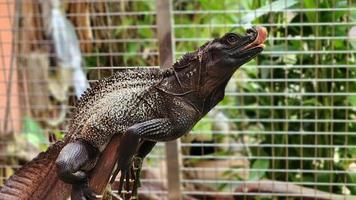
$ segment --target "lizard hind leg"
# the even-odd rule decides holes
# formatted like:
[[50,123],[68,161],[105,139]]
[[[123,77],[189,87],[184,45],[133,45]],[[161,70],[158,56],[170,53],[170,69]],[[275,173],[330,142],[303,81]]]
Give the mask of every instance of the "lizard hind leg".
[[91,145],[85,142],[81,141],[74,141],[76,142],[69,143],[63,148],[57,158],[56,162],[57,168],[57,172],[60,179],[67,183],[74,184],[81,184],[87,181],[87,172],[91,170],[95,165],[100,153],[98,150]]

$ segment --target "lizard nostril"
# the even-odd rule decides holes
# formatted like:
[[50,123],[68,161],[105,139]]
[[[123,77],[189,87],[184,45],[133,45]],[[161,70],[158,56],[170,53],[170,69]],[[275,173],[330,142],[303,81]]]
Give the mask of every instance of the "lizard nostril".
[[253,27],[248,29],[247,29],[246,33],[250,35],[251,34],[252,34],[256,33],[256,29]]
[[253,40],[257,37],[256,36],[255,34],[251,34],[250,36],[249,34],[249,39],[252,40]]
[[248,38],[252,41],[255,40],[256,36],[257,38],[258,33],[256,28],[254,27],[247,29],[246,33],[247,33]]

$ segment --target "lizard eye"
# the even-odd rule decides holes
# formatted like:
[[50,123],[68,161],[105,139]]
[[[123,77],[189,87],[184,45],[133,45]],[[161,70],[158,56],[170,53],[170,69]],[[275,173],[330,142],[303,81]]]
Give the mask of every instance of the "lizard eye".
[[229,44],[233,44],[237,42],[240,38],[238,35],[234,34],[230,34],[226,36],[226,40]]

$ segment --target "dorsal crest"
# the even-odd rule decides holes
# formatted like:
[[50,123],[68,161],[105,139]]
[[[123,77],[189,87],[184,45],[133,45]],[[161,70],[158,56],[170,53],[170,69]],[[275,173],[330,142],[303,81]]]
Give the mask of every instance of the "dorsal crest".
[[173,64],[173,68],[176,70],[182,69],[186,67],[194,60],[196,56],[196,52],[190,52],[185,54],[179,59],[178,60],[178,61]]

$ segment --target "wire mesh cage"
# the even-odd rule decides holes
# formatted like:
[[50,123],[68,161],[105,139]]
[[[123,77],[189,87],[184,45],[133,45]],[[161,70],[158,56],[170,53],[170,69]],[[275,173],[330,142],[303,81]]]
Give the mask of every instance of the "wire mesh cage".
[[[194,127],[192,131],[177,142],[178,150],[173,157],[167,156],[163,142],[157,145],[144,163],[142,186],[139,191],[142,199],[167,199],[170,191],[176,191],[182,199],[345,199],[356,194],[356,122],[356,49],[356,4],[351,0],[265,0],[261,1],[211,0],[174,0],[169,2],[170,21],[173,40],[171,44],[175,58],[194,50],[209,40],[229,32],[241,32],[252,26],[263,26],[268,29],[269,35],[264,52],[236,72],[226,88],[224,100]],[[18,168],[54,141],[61,139],[66,132],[76,98],[78,83],[81,79],[55,59],[53,39],[47,34],[51,29],[50,15],[53,1],[31,0],[0,0],[1,41],[0,46],[1,63],[0,86],[1,118],[0,147],[0,186]],[[158,0],[61,0],[60,9],[75,31],[80,51],[80,65],[90,83],[111,75],[118,71],[133,67],[158,68],[160,55],[158,32],[166,27],[155,25],[161,12],[168,12],[157,8]],[[181,165],[167,173],[167,163],[176,158]],[[174,175],[181,177],[175,186],[167,185],[167,180]]]

